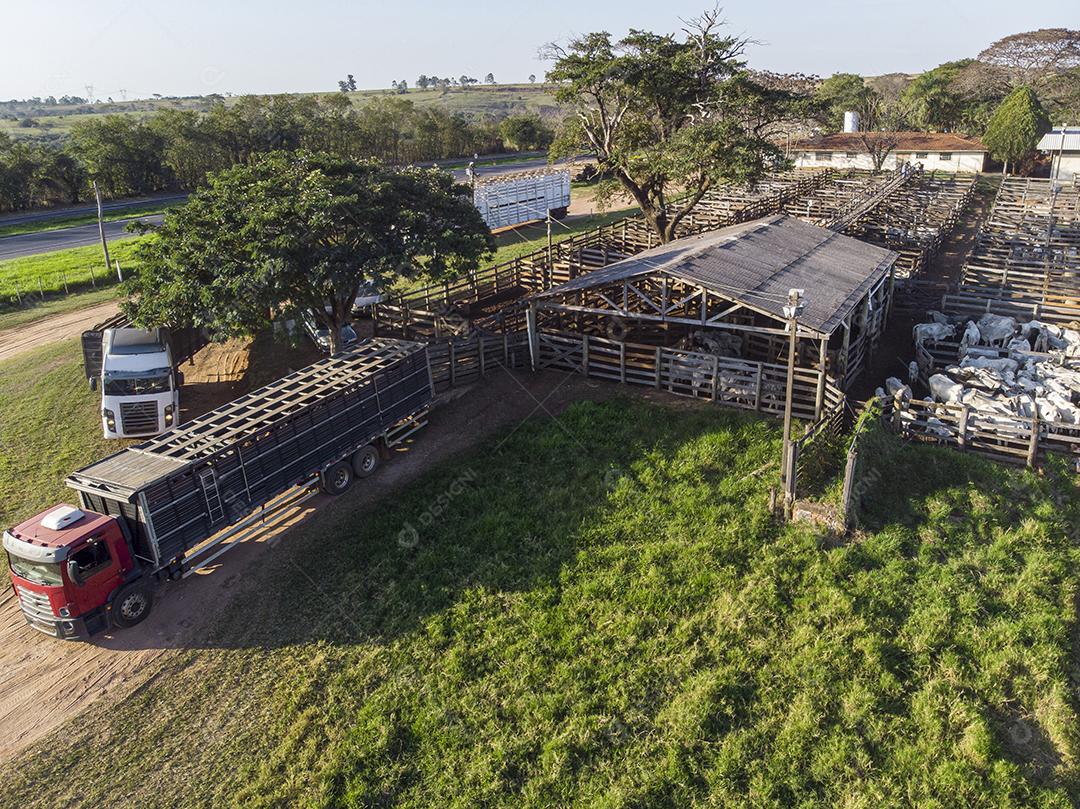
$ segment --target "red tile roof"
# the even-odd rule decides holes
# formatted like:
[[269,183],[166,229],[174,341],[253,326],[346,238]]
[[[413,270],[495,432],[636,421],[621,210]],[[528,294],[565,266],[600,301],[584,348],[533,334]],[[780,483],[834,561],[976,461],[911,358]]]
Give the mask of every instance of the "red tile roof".
[[862,140],[863,135],[876,137],[888,136],[897,141],[893,151],[984,152],[988,149],[977,139],[967,138],[951,133],[932,133],[909,131],[896,132],[838,133],[814,137],[798,142],[794,148],[801,151],[841,151],[860,152],[865,151]]

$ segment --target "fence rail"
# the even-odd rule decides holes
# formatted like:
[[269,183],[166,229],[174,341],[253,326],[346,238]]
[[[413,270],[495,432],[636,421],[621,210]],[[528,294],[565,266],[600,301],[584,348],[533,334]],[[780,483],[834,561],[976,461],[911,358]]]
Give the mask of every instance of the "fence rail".
[[986,456],[998,461],[1017,465],[1038,466],[1051,454],[1080,459],[1080,425],[1042,420],[1037,417],[990,413],[959,404],[945,404],[924,400],[914,400],[899,404],[889,399],[883,406],[883,421],[889,429],[904,438],[952,447]]

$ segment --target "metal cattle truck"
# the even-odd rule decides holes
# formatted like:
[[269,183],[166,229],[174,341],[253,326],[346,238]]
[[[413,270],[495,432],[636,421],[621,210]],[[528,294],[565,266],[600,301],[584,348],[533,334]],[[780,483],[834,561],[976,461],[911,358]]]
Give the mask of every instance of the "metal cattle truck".
[[543,169],[473,178],[474,203],[491,230],[546,219],[549,215],[555,219],[561,219],[566,216],[570,202],[570,175],[567,169]]
[[102,403],[101,415],[104,438],[130,438],[157,435],[175,426],[179,420],[179,390],[184,378],[176,367],[206,342],[197,330],[157,328],[145,330],[130,327],[124,315],[118,315],[82,333],[84,369],[92,390],[101,389]]
[[3,544],[9,558],[12,582],[28,624],[46,633],[64,639],[85,639],[112,626],[129,627],[143,620],[151,609],[156,582],[188,576],[264,526],[265,522],[319,492],[341,495],[356,478],[370,475],[395,446],[423,426],[435,394],[425,345],[393,339],[374,339],[318,362],[146,442],[125,449],[68,476],[66,483],[78,493],[78,505],[56,506],[4,532]]

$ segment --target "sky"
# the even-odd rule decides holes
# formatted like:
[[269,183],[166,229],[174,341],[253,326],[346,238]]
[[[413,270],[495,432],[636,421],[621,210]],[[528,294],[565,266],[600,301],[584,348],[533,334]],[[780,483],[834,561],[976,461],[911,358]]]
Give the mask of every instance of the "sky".
[[[678,31],[680,19],[698,15],[710,0],[591,0],[500,3],[456,2],[296,0],[171,0],[0,0],[0,99],[87,94],[88,85],[97,99],[167,95],[332,91],[351,72],[360,88],[382,88],[399,78],[413,85],[418,74],[484,77],[490,71],[499,82],[522,82],[532,73],[542,77],[546,65],[537,58],[542,44],[601,29],[618,36],[631,27],[661,32]],[[1032,7],[1009,0],[820,0],[812,3],[783,0],[731,0],[722,6],[730,31],[759,41],[748,53],[752,68],[812,74],[918,72],[948,60],[974,55],[1002,35],[1047,27],[1080,28],[1080,4],[1075,0],[1041,0]]]

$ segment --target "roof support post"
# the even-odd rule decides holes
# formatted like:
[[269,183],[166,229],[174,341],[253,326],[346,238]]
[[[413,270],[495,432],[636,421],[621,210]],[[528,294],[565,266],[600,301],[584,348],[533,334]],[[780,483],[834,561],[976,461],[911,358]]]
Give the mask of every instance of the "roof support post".
[[535,372],[539,369],[539,347],[537,325],[537,306],[535,301],[530,301],[526,314],[531,369]]

